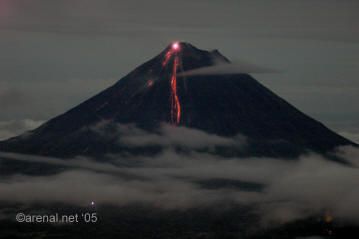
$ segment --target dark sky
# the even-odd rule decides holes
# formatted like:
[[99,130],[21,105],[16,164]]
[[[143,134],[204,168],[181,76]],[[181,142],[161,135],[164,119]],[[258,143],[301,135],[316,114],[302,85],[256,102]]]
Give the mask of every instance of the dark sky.
[[112,84],[138,65],[157,54],[170,42],[174,40],[188,41],[200,48],[209,49],[218,49],[231,60],[243,60],[278,70],[282,73],[268,74],[254,74],[255,78],[304,112],[323,122],[346,136],[358,141],[359,129],[359,83],[358,79],[359,67],[359,1],[353,0],[278,1],[202,0],[183,0],[179,1],[165,0],[148,1],[124,0],[49,1],[45,0],[0,0],[0,138],[4,138],[36,125],[41,122],[59,114]]

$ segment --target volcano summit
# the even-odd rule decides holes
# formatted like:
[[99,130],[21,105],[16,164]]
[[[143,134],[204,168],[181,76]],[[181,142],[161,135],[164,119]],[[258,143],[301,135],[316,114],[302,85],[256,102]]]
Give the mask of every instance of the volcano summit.
[[[213,66],[219,62],[223,64],[230,64],[229,60],[217,51],[207,51],[201,50],[188,43],[180,42],[174,42],[158,55],[141,65],[110,87],[65,113],[50,120],[38,128],[19,136],[0,142],[0,151],[63,157],[69,157],[80,155],[100,156],[113,153],[142,152],[147,150],[129,148],[125,145],[121,145],[117,140],[121,135],[114,137],[107,137],[92,130],[94,125],[104,122],[110,125],[134,125],[142,130],[156,134],[161,125],[168,124],[200,130],[210,134],[233,139],[239,135],[246,137],[247,142],[245,150],[217,148],[218,153],[232,155],[277,156],[296,156],[303,152],[310,151],[324,153],[331,150],[340,145],[353,145],[355,144],[335,133],[319,122],[307,116],[276,95],[247,74],[209,75],[183,76],[179,73],[203,67]],[[106,132],[110,135],[114,135],[109,125]]]

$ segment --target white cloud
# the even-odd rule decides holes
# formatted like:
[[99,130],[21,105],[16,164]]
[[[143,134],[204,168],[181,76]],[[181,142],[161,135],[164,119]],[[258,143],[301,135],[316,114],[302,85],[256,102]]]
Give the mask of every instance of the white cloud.
[[339,134],[348,139],[351,140],[356,143],[359,144],[359,132],[351,132],[345,131],[342,131],[338,132]]
[[0,121],[0,140],[3,140],[11,137],[16,136],[25,132],[36,128],[41,125],[44,121],[38,120],[27,119],[23,119],[23,120]]
[[103,121],[89,128],[102,137],[109,137],[118,141],[119,144],[132,147],[145,146],[161,146],[173,148],[174,147],[181,147],[189,149],[207,149],[211,150],[217,146],[234,146],[238,148],[244,147],[246,144],[246,138],[240,134],[233,138],[224,137],[202,131],[197,129],[185,127],[175,127],[168,124],[162,124],[155,133],[141,129],[132,124],[118,124],[107,121]]
[[[203,206],[217,205],[234,203],[244,205],[255,204],[263,223],[274,222],[281,223],[314,215],[320,215],[324,212],[330,212],[334,218],[349,220],[353,223],[359,223],[359,192],[357,182],[359,182],[359,169],[331,161],[319,155],[313,154],[304,156],[297,160],[285,160],[266,158],[222,158],[217,155],[195,152],[182,154],[169,149],[157,157],[112,156],[112,161],[105,164],[83,158],[65,160],[42,157],[11,154],[1,154],[1,159],[41,162],[56,165],[68,166],[68,169],[60,173],[48,176],[28,176],[18,174],[1,181],[0,186],[0,199],[6,201],[19,202],[27,204],[33,202],[61,202],[82,205],[94,200],[99,203],[123,206],[135,203],[142,203],[146,205],[167,209],[197,208]],[[206,182],[214,179],[229,180],[236,182],[250,182],[265,185],[264,190],[244,190],[241,186],[228,188],[224,187],[207,188],[198,182]],[[359,151],[353,147],[340,148],[338,154],[351,161],[357,160],[359,156]],[[137,167],[118,167],[123,160],[136,162]]]
[[227,63],[223,63],[217,64],[212,66],[199,68],[187,71],[179,74],[179,76],[186,76],[207,75],[222,75],[231,74],[252,73],[280,73],[276,70],[260,66],[242,61],[235,61],[237,62]]

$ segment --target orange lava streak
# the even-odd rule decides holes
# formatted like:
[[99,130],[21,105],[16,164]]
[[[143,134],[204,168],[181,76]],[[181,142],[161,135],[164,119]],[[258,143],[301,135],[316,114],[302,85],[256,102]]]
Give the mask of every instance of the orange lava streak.
[[172,51],[168,51],[165,56],[165,58],[163,62],[162,61],[162,66],[166,66],[171,57],[172,57],[173,53]]
[[177,69],[179,61],[177,54],[174,59],[173,70],[171,78],[171,119],[172,123],[178,124],[180,123],[181,115],[181,106],[177,92]]
[[171,110],[170,115],[171,113],[171,123],[174,124],[179,124],[181,119],[181,106],[177,91],[177,70],[179,63],[179,58],[178,53],[180,50],[180,45],[178,42],[174,42],[171,47],[166,53],[163,60],[162,65],[164,67],[167,65],[170,60],[174,56],[173,64],[172,73],[170,80],[170,88],[171,92],[170,96]]

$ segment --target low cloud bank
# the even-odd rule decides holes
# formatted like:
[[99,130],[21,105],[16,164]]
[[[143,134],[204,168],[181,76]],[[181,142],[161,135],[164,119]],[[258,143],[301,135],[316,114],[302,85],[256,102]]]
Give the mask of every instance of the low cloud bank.
[[44,121],[38,120],[27,119],[23,119],[23,120],[0,121],[0,140],[4,140],[8,138],[13,137],[25,132],[36,128],[41,125]]
[[[63,172],[50,175],[29,176],[20,173],[2,178],[0,182],[0,200],[27,204],[36,203],[52,203],[59,202],[77,205],[86,205],[93,200],[98,204],[105,204],[124,206],[138,203],[164,209],[185,209],[202,207],[234,204],[239,205],[255,205],[263,222],[284,222],[328,212],[336,218],[359,224],[359,172],[358,166],[359,149],[352,147],[340,147],[335,153],[353,163],[354,166],[339,164],[314,153],[303,156],[297,160],[291,160],[267,158],[226,158],[206,152],[190,151],[182,153],[169,146],[166,150],[154,157],[111,155],[111,160],[105,163],[82,157],[67,160],[45,157],[0,153],[0,165],[4,160],[43,163],[55,166],[67,166]],[[195,149],[204,145],[231,144],[241,142],[187,129],[173,129],[169,126],[162,127],[159,134],[151,134],[125,125],[121,132],[127,132],[121,140],[125,143],[140,146],[154,143],[166,145],[182,145]],[[125,162],[135,162],[131,167],[120,166]],[[252,185],[263,185],[263,187],[248,189]],[[215,184],[217,179],[220,183],[215,186],[208,184]],[[247,183],[244,188],[242,183]]]
[[91,131],[96,133],[98,136],[108,140],[117,141],[118,145],[123,145],[131,147],[160,146],[167,148],[172,148],[181,147],[190,150],[203,149],[211,151],[217,146],[224,146],[241,148],[246,146],[246,139],[244,136],[240,135],[230,138],[208,133],[197,129],[184,127],[177,127],[167,124],[163,124],[158,128],[157,132],[149,132],[139,128],[132,124],[119,124],[106,121],[103,121],[90,127]]

